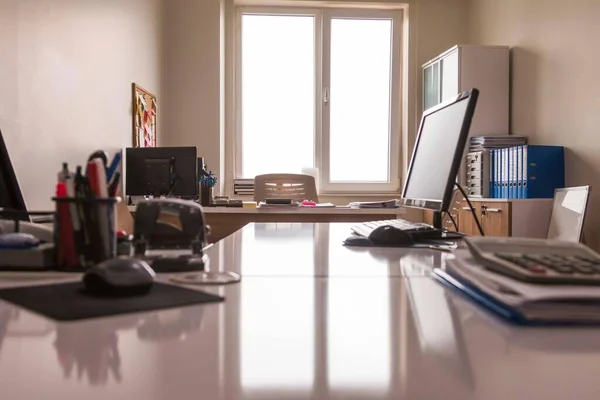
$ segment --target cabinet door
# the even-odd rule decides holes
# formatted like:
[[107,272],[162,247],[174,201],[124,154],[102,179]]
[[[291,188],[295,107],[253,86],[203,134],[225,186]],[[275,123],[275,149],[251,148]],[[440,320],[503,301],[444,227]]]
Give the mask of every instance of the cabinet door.
[[486,236],[492,236],[507,237],[511,236],[511,203],[503,202],[501,203],[487,202],[481,204],[481,216],[484,232]]
[[[480,236],[478,228],[472,213],[466,201],[462,201],[460,206],[459,213],[459,218],[458,223],[459,227],[459,231],[464,234],[470,236]],[[477,202],[472,202],[472,204],[475,209],[475,213],[480,219],[481,213],[481,203]],[[486,233],[484,229],[484,233]]]
[[457,50],[444,57],[441,61],[441,80],[440,84],[441,90],[441,101],[444,102],[458,95],[459,91],[459,54]]
[[423,73],[423,103],[424,111],[440,103],[440,61],[435,62],[424,68]]

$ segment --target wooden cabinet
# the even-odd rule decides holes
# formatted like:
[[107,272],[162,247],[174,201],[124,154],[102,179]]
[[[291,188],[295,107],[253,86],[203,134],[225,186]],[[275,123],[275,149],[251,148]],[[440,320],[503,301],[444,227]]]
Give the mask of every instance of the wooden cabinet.
[[[497,236],[506,237],[510,236],[540,238],[546,237],[552,206],[552,199],[516,199],[512,200],[496,199],[471,199],[472,203],[486,236]],[[467,235],[480,235],[479,231],[467,202],[462,200],[459,211],[459,231]]]

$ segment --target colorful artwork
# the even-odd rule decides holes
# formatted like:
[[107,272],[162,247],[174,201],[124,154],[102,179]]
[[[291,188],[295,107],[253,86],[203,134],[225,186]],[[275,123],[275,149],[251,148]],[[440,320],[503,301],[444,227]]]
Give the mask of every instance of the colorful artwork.
[[132,141],[133,147],[157,147],[157,103],[156,96],[134,83],[132,85],[132,93],[133,101],[132,105],[133,117],[133,136]]

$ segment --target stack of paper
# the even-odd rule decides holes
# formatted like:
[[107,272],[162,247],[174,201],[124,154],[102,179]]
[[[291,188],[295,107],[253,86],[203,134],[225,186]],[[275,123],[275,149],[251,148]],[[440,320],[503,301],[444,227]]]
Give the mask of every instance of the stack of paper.
[[398,207],[396,198],[391,200],[380,201],[366,202],[354,202],[347,204],[351,208],[396,208]]
[[296,209],[301,205],[297,202],[293,202],[289,204],[268,204],[265,202],[261,202],[258,204],[258,208],[262,208],[285,209]]
[[527,136],[507,135],[498,135],[496,136],[474,136],[470,138],[470,143],[469,152],[475,151],[479,151],[487,149],[492,149],[505,148],[514,146],[523,145],[527,144]]
[[600,286],[564,285],[554,285],[532,284],[510,278],[485,269],[472,258],[449,260],[445,269],[435,268],[433,276],[439,281],[463,294],[480,305],[513,322],[521,324],[600,324]]

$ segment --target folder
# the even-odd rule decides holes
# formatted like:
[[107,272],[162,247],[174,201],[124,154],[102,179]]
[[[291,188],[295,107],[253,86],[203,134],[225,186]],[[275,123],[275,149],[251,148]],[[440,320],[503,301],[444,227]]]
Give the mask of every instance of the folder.
[[489,186],[490,190],[488,195],[491,199],[495,197],[495,164],[494,166],[495,160],[495,151],[491,149],[490,154],[490,182]]
[[508,194],[507,198],[512,199],[513,197],[513,191],[514,169],[514,164],[515,160],[513,156],[513,154],[512,147],[511,147],[507,149],[509,162],[508,181]]
[[518,175],[517,177],[518,171],[518,164],[517,147],[510,147],[511,163],[511,168],[510,191],[510,199],[517,199],[517,187]]
[[524,176],[523,189],[523,198],[553,198],[555,189],[565,187],[564,147],[560,146],[527,145],[523,147],[523,172]]
[[504,198],[508,198],[508,172],[509,168],[508,157],[508,149],[503,147],[502,152],[502,190],[501,197]]
[[517,166],[517,198],[522,200],[523,196],[523,146],[521,145],[517,147],[517,161],[518,159]]

